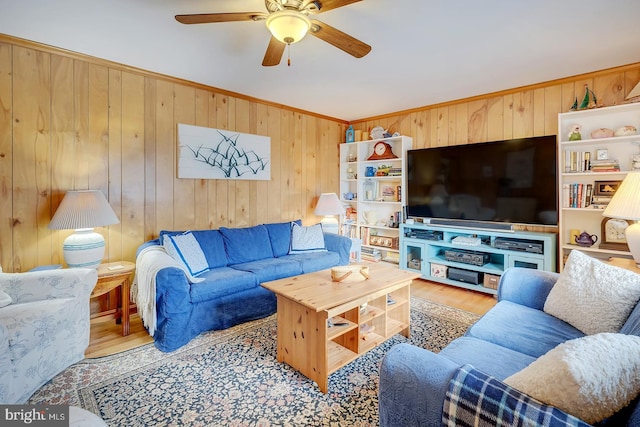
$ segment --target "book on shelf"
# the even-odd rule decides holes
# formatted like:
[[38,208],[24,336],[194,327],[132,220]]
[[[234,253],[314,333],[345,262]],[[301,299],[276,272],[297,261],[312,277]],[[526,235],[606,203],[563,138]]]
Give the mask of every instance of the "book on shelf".
[[563,160],[564,168],[565,172],[584,172],[590,170],[591,164],[591,153],[587,151],[577,151],[566,149],[563,153]]
[[371,247],[363,246],[361,249],[361,258],[367,260],[376,262],[381,260],[382,256],[381,251],[375,248]]
[[570,184],[563,184],[563,207],[574,208],[580,208],[589,207],[593,202],[593,184],[574,183]]
[[400,257],[399,253],[395,252],[388,251],[383,259],[383,261],[399,264],[400,262]]
[[618,161],[614,159],[609,159],[605,160],[595,160],[591,162],[591,172],[616,172],[620,171],[620,167]]

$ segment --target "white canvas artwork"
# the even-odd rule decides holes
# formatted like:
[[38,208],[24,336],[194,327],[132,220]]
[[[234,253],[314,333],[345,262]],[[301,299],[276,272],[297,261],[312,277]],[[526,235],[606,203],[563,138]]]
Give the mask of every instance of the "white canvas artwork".
[[178,178],[213,179],[262,180],[270,180],[270,137],[256,135],[183,124],[178,124],[178,143],[179,147]]

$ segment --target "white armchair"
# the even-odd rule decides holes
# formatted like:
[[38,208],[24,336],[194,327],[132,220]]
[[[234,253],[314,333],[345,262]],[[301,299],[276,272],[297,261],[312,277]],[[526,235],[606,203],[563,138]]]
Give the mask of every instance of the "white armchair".
[[20,273],[0,273],[0,299],[10,303],[0,308],[0,404],[25,403],[34,392],[53,377],[72,364],[84,358],[84,354],[89,342],[90,324],[89,297],[97,281],[97,273],[95,269],[62,269]]

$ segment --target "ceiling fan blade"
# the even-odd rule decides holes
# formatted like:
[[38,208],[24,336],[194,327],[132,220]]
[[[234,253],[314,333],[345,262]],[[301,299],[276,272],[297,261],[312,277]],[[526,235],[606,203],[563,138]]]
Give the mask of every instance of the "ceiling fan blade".
[[286,45],[278,40],[272,36],[266,51],[262,64],[264,66],[275,66],[279,64],[283,55]]
[[[324,12],[341,7],[349,5],[353,3],[360,2],[362,0],[316,0],[315,3],[320,3],[319,10],[320,12]],[[308,3],[314,3],[312,1]]]
[[258,20],[266,18],[267,14],[262,12],[245,12],[241,13],[218,13],[198,14],[176,15],[175,18],[178,22],[185,24],[217,23],[222,22],[247,21]]
[[312,24],[310,33],[322,40],[336,47],[357,58],[363,57],[369,53],[371,49],[371,46],[329,25],[317,20],[311,20]]

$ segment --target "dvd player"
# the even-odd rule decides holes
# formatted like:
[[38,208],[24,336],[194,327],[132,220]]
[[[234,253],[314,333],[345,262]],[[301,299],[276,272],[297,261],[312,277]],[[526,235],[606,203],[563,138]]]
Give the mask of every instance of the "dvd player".
[[543,254],[544,252],[544,244],[540,242],[531,240],[521,239],[496,238],[493,246],[497,249],[530,252],[530,253]]

